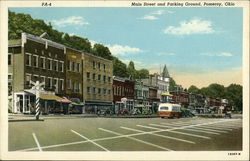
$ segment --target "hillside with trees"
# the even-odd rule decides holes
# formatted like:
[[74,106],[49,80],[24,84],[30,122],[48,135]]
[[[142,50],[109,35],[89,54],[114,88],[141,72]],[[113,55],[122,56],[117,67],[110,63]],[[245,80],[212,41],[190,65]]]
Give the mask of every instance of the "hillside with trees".
[[[136,70],[133,64],[133,69],[131,67],[131,65],[127,65],[118,58],[112,55],[108,47],[101,44],[95,44],[92,46],[89,39],[74,35],[70,35],[67,33],[61,32],[57,30],[53,29],[52,23],[46,24],[44,20],[38,19],[34,19],[28,14],[16,13],[9,10],[9,18],[8,25],[9,23],[8,40],[19,39],[21,38],[21,33],[24,32],[39,36],[40,35],[46,32],[49,36],[48,39],[58,43],[64,44],[66,46],[79,50],[90,53],[94,55],[102,57],[109,60],[113,60],[113,75],[123,77],[131,77],[135,79],[148,77],[149,73],[147,69]],[[131,69],[134,71],[132,71],[133,74],[131,74]]]

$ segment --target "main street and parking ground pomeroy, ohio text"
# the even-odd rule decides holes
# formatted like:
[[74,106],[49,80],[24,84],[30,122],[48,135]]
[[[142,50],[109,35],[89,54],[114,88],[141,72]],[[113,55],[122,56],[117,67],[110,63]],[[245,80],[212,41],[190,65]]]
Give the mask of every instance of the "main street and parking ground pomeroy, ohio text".
[[164,6],[169,7],[223,7],[227,6],[232,7],[230,6],[235,6],[235,3],[231,2],[222,2],[224,3],[216,2],[133,2],[132,1],[131,6],[138,6],[155,7],[155,6],[162,7]]

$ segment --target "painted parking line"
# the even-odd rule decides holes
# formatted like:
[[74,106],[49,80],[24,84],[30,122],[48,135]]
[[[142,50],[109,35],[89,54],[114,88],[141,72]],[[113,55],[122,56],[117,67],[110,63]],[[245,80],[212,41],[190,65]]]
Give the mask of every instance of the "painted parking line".
[[227,131],[221,130],[209,129],[205,127],[192,127],[192,129],[196,129],[201,130],[213,132],[224,133],[229,133]]
[[91,140],[86,137],[71,129],[71,133],[72,132],[83,138],[97,146],[106,151],[110,151],[109,150],[99,144],[98,144],[92,140]]
[[[156,147],[160,149],[162,149],[168,151],[172,151],[172,150],[158,145],[144,141],[139,139],[128,136],[125,138],[129,138],[129,139],[137,141],[142,143]],[[99,128],[100,130],[110,133],[120,136],[124,136],[124,135],[113,131],[101,128]]]
[[204,127],[208,129],[210,129],[221,130],[222,129],[226,131],[231,131],[233,130],[228,128],[226,129],[220,128],[212,126],[204,125],[199,127]]
[[[165,132],[169,132],[178,134],[190,136],[202,138],[208,139],[209,138],[204,136],[193,134],[187,133],[176,131],[172,131],[171,132],[170,130]],[[140,127],[147,128],[157,130],[163,130],[161,129],[152,127],[140,125],[136,125]]]
[[35,134],[36,133],[32,133],[34,139],[37,145],[38,149],[38,150],[42,152],[43,151],[37,138]]
[[[186,140],[177,138],[169,136],[162,135],[158,134],[155,134],[156,131],[152,131],[154,132],[147,132],[145,133],[150,134],[152,135],[161,137],[174,140],[180,141],[188,143],[194,144],[196,143],[188,140]],[[120,128],[133,131],[138,132],[146,132],[144,131],[136,129],[134,129],[126,127],[120,127]]]
[[[212,132],[200,130],[190,129],[193,127],[183,127],[175,130],[182,130],[191,131],[203,133],[212,134],[219,135],[219,133]],[[150,124],[153,126],[162,127],[167,128],[165,127],[169,127],[169,126],[154,124]],[[204,138],[209,139],[211,138],[209,137],[207,137],[203,136]]]

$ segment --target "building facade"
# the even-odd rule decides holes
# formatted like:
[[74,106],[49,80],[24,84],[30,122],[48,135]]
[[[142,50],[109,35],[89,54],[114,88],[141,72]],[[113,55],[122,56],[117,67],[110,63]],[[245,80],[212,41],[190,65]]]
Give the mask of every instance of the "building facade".
[[26,33],[22,33],[20,40],[9,40],[8,57],[8,61],[9,69],[8,67],[9,89],[9,93],[12,103],[12,112],[17,113],[30,113],[34,108],[34,95],[26,91],[30,89],[31,87],[30,81],[36,82],[37,81],[45,83],[44,90],[48,93],[55,94],[62,97],[65,93],[64,83],[65,81],[65,72],[64,65],[66,50],[64,46],[60,44],[51,41],[38,36],[31,35]]
[[112,61],[83,52],[82,55],[83,64],[82,67],[83,75],[82,73],[83,79],[83,99],[85,106],[85,112],[90,113],[96,113],[98,110],[108,108],[112,108],[113,104],[113,94],[112,90],[113,76],[113,66]]
[[172,103],[181,105],[183,107],[188,107],[189,105],[189,93],[184,91],[174,91],[169,93],[172,95],[173,95],[172,98]]
[[66,51],[65,70],[65,93],[69,99],[74,101],[78,102],[78,103],[83,101],[83,70],[82,66],[83,62],[82,57],[82,52],[69,48],[67,48]]
[[149,93],[149,86],[145,85],[144,85],[142,81],[136,81],[135,84],[135,88],[134,101],[135,99],[134,107],[138,109],[142,112],[144,109],[148,109],[147,110],[152,108],[151,104],[150,106]]
[[115,113],[117,113],[124,108],[125,108],[129,111],[133,109],[134,107],[134,89],[135,83],[134,81],[127,78],[123,78],[114,76],[113,79],[113,102],[115,106]]

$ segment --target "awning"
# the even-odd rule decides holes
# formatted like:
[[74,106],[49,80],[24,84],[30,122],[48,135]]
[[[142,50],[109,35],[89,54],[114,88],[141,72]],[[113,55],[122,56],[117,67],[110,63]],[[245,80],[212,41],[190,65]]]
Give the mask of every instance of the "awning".
[[71,101],[65,97],[64,96],[62,100],[57,100],[58,102],[65,103],[72,103],[72,101]]
[[169,96],[174,96],[168,93],[163,93],[160,95]]
[[50,100],[59,101],[64,99],[62,98],[52,94],[40,94],[40,99],[46,100]]

